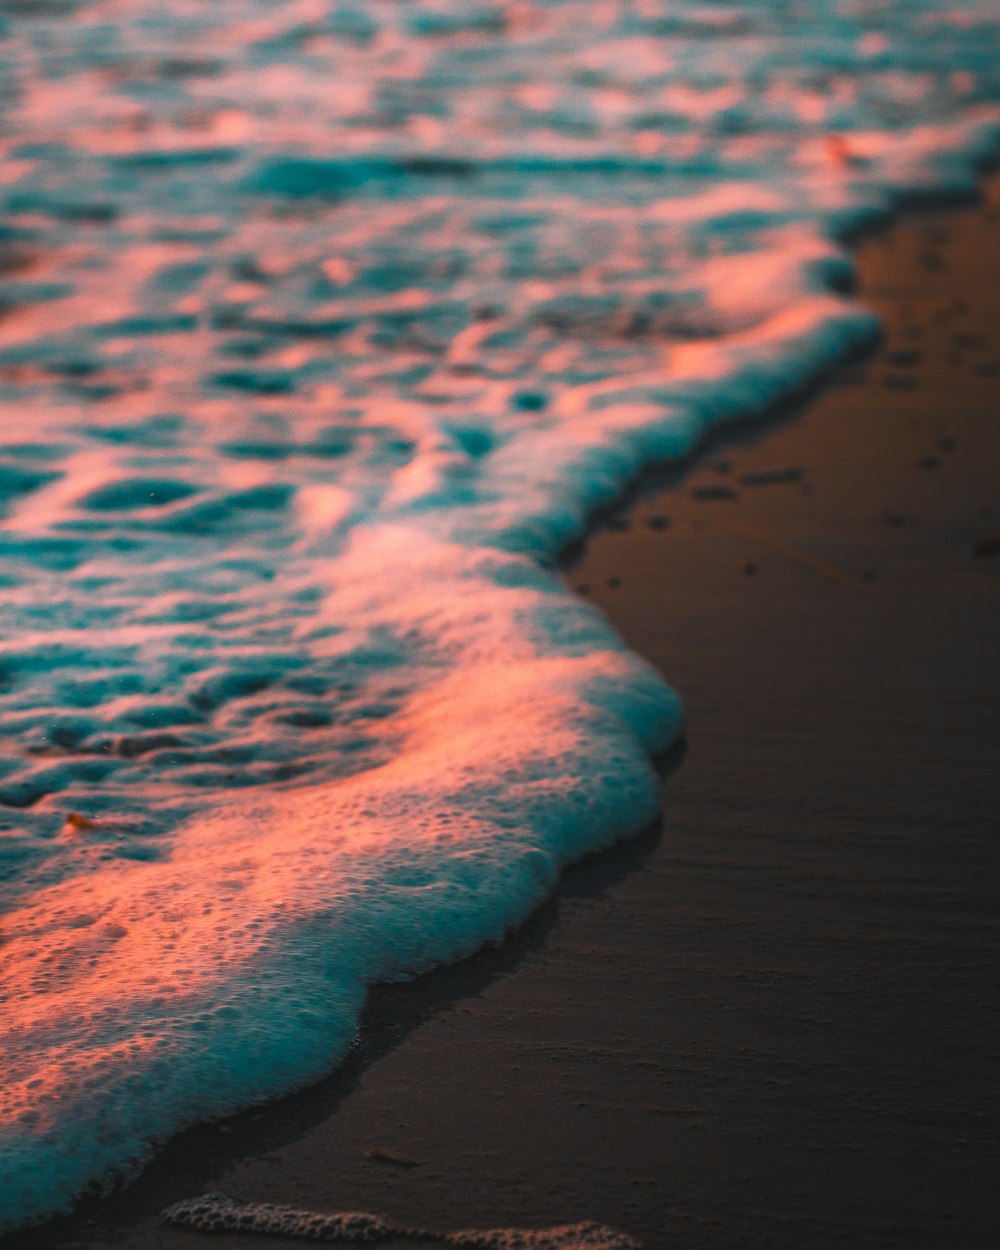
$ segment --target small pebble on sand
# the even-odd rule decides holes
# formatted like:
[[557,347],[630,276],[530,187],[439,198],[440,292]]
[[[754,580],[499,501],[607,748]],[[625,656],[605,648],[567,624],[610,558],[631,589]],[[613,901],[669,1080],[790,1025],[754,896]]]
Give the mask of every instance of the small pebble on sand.
[[738,498],[738,494],[735,490],[724,486],[705,485],[693,488],[691,494],[694,499],[700,501],[734,501]]

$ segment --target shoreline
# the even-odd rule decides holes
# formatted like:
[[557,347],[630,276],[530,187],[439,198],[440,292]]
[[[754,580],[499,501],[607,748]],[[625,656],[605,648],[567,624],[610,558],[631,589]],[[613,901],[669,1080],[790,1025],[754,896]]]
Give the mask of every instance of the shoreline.
[[[985,1103],[989,1092],[992,973],[988,894],[998,886],[996,851],[985,839],[986,819],[1000,798],[989,751],[991,664],[998,675],[989,609],[1000,606],[995,557],[975,551],[1000,529],[1000,440],[988,413],[1000,344],[967,325],[979,300],[969,283],[985,281],[969,237],[1000,238],[1000,179],[993,175],[980,205],[943,211],[907,209],[891,228],[855,245],[863,280],[888,316],[886,342],[862,364],[846,366],[796,413],[733,429],[676,472],[665,497],[651,478],[600,525],[569,575],[679,690],[689,711],[688,759],[667,774],[662,829],[570,869],[556,896],[503,945],[405,984],[373,989],[356,1050],[330,1078],[294,1096],[179,1135],[121,1195],[84,1202],[75,1215],[0,1240],[4,1247],[195,1247],[205,1239],[157,1223],[162,1206],[214,1187],[244,1199],[294,1203],[317,1210],[368,1209],[427,1227],[540,1225],[594,1218],[639,1237],[648,1248],[720,1245],[985,1245],[996,1224],[987,1182],[1000,1150]],[[267,1245],[254,1236],[224,1235],[220,1247]],[[955,1037],[958,1019],[981,1028],[982,1037]],[[942,674],[941,637],[955,644]],[[959,293],[941,294],[950,275]]]

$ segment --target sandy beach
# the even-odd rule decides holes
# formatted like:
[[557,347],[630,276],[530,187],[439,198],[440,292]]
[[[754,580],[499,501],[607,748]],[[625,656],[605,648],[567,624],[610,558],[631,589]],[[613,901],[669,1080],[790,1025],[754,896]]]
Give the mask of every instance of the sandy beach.
[[[859,290],[886,320],[885,344],[869,359],[844,369],[796,413],[731,433],[670,481],[649,482],[595,533],[566,575],[681,692],[690,717],[685,751],[664,762],[664,814],[660,828],[569,871],[556,897],[504,945],[409,983],[375,989],[352,1057],[328,1081],[290,1098],[181,1135],[121,1194],[84,1201],[75,1216],[5,1239],[8,1250],[191,1250],[205,1239],[159,1223],[166,1204],[212,1189],[246,1200],[382,1212],[412,1228],[538,1226],[591,1218],[634,1235],[650,1250],[720,1247],[984,1247],[998,1236],[997,986],[1000,952],[997,924],[1000,706],[996,700],[1000,609],[1000,339],[1000,181],[994,176],[980,205],[919,212],[859,246]],[[227,1234],[214,1243],[233,1250],[267,1243]]]

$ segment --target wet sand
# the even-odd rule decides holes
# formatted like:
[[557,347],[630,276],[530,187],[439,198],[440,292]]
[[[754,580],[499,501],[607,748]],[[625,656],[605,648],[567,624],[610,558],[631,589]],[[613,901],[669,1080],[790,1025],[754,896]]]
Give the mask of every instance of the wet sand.
[[[685,756],[665,763],[665,813],[659,830],[570,871],[558,896],[504,946],[411,983],[376,990],[353,1056],[331,1079],[295,1097],[180,1136],[124,1194],[84,1203],[76,1216],[6,1240],[10,1250],[77,1246],[182,1250],[211,1242],[157,1223],[163,1205],[205,1190],[323,1210],[365,1209],[428,1228],[546,1224],[592,1218],[635,1235],[651,1250],[718,1247],[993,1247],[1000,1231],[998,1058],[1000,730],[1000,179],[980,206],[919,214],[859,247],[861,292],[886,317],[887,339],[875,357],[847,369],[791,419],[733,433],[682,476],[647,486],[600,528],[568,576],[683,693],[690,719]],[[234,1250],[268,1243],[228,1234],[213,1243]]]

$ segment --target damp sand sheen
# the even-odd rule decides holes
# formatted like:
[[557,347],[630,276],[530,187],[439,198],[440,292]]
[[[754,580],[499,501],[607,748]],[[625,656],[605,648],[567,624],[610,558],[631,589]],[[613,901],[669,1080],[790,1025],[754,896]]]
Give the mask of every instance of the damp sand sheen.
[[558,555],[645,465],[688,456],[714,426],[767,411],[877,336],[876,318],[848,296],[852,267],[842,240],[910,196],[971,193],[977,163],[998,149],[998,21],[988,4],[730,5],[554,3],[501,6],[109,3],[1,19],[5,164],[0,185],[0,613],[0,871],[3,1079],[0,1095],[0,1232],[65,1211],[88,1185],[125,1179],[182,1127],[309,1084],[349,1051],[369,983],[411,976],[499,939],[551,893],[565,864],[647,827],[660,802],[652,760],[681,734],[680,699],[553,570]]

